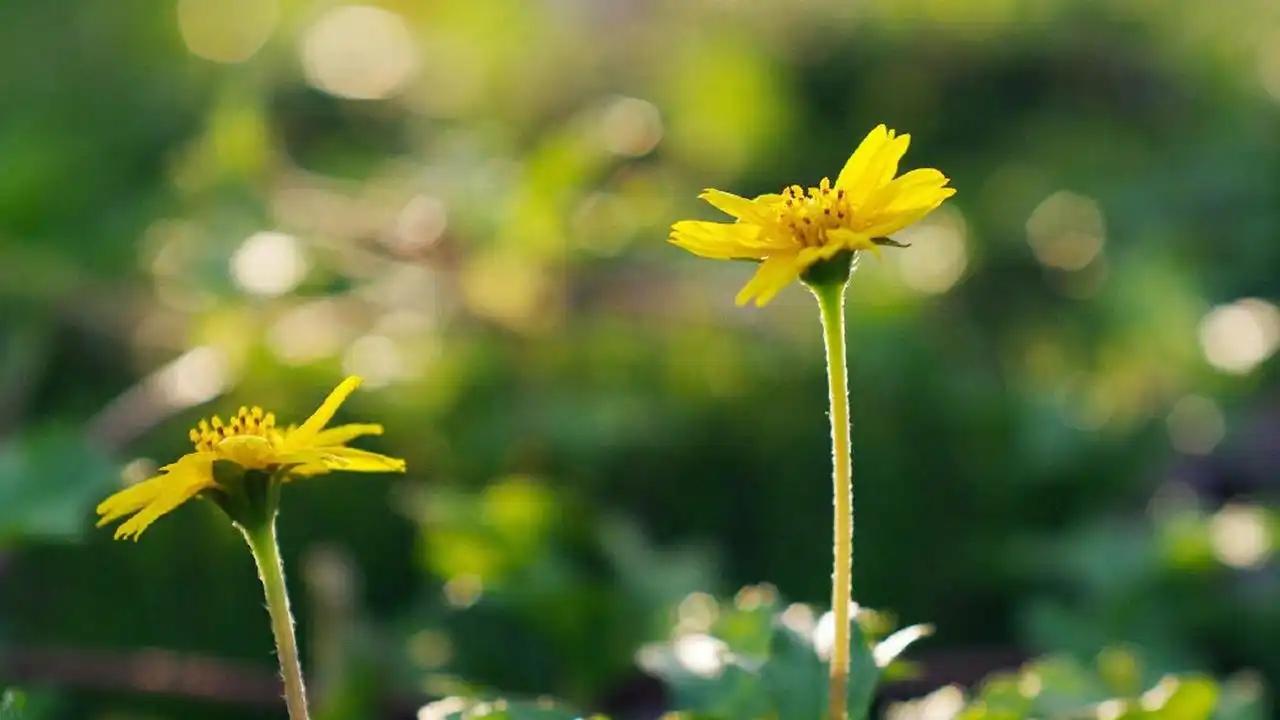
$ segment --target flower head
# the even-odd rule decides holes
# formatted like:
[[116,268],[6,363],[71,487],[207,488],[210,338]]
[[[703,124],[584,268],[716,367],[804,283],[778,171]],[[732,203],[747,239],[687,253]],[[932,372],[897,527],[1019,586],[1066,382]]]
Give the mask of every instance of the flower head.
[[359,472],[404,472],[404,460],[345,446],[348,442],[360,436],[381,434],[384,428],[377,424],[351,424],[325,428],[342,403],[360,384],[360,377],[349,377],[339,384],[309,418],[299,426],[278,427],[274,414],[257,407],[243,407],[226,423],[216,415],[200,423],[188,433],[195,450],[161,469],[159,474],[114,494],[98,505],[98,527],[131,514],[115,531],[115,538],[136,538],[156,520],[201,493],[227,493],[230,489],[219,483],[214,468],[216,462],[228,462],[245,471],[261,471],[288,480],[341,470]]
[[827,260],[844,251],[877,250],[879,245],[897,245],[886,237],[921,219],[955,192],[941,172],[932,168],[916,169],[896,177],[898,166],[911,138],[879,125],[867,135],[845,164],[833,185],[827,177],[814,187],[791,186],[780,192],[749,199],[715,189],[705,190],[699,197],[737,220],[733,222],[681,221],[673,225],[669,241],[698,255],[715,259],[746,259],[760,261],[758,271],[736,297],[739,305],[754,299],[758,307],[767,303],[785,286],[816,263]]

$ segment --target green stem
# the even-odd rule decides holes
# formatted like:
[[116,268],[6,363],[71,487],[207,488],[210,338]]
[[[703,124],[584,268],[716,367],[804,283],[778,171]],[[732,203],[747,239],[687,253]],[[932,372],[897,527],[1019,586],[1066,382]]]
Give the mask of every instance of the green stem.
[[293,618],[290,607],[276,533],[274,511],[255,527],[241,527],[257,566],[264,589],[283,680],[285,699],[290,720],[309,720],[306,695],[295,635]]
[[844,308],[845,278],[811,285],[820,307],[827,361],[833,460],[834,527],[832,589],[832,608],[834,623],[834,635],[829,668],[829,720],[845,720],[847,716],[847,693],[850,658],[850,613],[852,588],[853,515],[849,409],[847,383]]

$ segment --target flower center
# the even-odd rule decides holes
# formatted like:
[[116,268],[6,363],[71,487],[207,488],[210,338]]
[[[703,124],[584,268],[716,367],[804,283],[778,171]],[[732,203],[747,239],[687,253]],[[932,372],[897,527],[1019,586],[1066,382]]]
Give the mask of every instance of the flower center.
[[197,451],[211,451],[223,440],[232,436],[249,435],[269,438],[275,427],[277,421],[273,412],[264,412],[262,408],[256,406],[249,408],[242,406],[234,417],[225,425],[219,416],[215,415],[207,420],[201,419],[197,425],[189,431],[189,437]]
[[852,227],[853,208],[843,189],[832,188],[828,178],[823,178],[819,185],[806,190],[794,184],[782,192],[783,201],[778,207],[778,223],[790,231],[800,244],[807,246],[821,246],[826,244],[826,232],[831,229]]

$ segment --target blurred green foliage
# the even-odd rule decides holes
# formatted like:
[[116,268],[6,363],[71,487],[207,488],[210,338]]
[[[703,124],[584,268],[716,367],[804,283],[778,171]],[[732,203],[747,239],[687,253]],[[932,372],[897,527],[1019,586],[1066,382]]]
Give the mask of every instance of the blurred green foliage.
[[[826,661],[833,635],[829,616],[819,621],[813,608],[798,604],[789,605],[784,613],[771,586],[755,586],[742,589],[732,605],[722,606],[707,598],[704,608],[687,608],[672,643],[641,650],[641,666],[665,680],[672,691],[674,706],[696,718],[776,718],[780,720],[815,720],[825,715],[828,695]],[[865,608],[859,613],[852,632],[847,706],[850,720],[862,720],[869,716],[876,687],[884,675],[903,674],[901,668],[892,664],[912,642],[932,632],[928,626],[911,626],[888,635],[892,620]]]
[[[639,662],[669,683],[677,710],[663,715],[663,720],[719,720],[733,718],[758,718],[770,720],[819,720],[826,712],[826,668],[819,656],[825,631],[813,608],[795,603],[781,610],[775,590],[764,585],[741,589],[734,602],[721,605],[707,595],[683,613],[672,642],[645,647]],[[1089,664],[1065,655],[1050,655],[1026,663],[1015,671],[997,672],[981,680],[970,698],[957,685],[946,685],[918,699],[890,703],[883,714],[889,720],[930,720],[937,717],[964,720],[997,720],[1097,718],[1164,720],[1262,720],[1267,714],[1257,677],[1245,673],[1222,681],[1197,673],[1155,675],[1131,646],[1106,646]],[[862,608],[858,616],[853,643],[849,713],[853,719],[867,718],[876,686],[883,678],[905,677],[916,668],[899,660],[899,655],[930,630],[924,626],[910,626],[874,641],[893,627],[890,617]],[[555,707],[548,701],[525,703],[452,697],[424,707],[425,720],[572,718],[581,716]]]
[[[251,564],[233,533],[201,502],[162,521],[135,547],[89,530],[95,498],[185,452],[186,428],[202,415],[256,402],[297,418],[345,371],[367,377],[350,417],[379,418],[389,431],[368,446],[409,459],[407,479],[336,477],[290,487],[280,527],[321,712],[330,719],[409,716],[424,699],[461,690],[492,696],[554,694],[622,718],[662,703],[631,662],[640,646],[664,640],[684,598],[768,580],[786,597],[820,604],[829,583],[829,468],[821,347],[810,298],[793,288],[762,312],[731,307],[749,266],[696,262],[662,242],[671,220],[715,215],[693,199],[705,185],[751,194],[835,173],[859,137],[879,121],[913,133],[909,164],[944,168],[960,193],[900,251],[860,264],[850,302],[856,501],[855,597],[938,628],[919,665],[973,648],[1065,653],[1080,664],[1119,641],[1141,648],[1150,677],[1257,669],[1267,687],[1278,685],[1277,451],[1276,268],[1280,266],[1279,19],[1271,1],[1146,3],[1133,0],[927,0],[848,2],[377,0],[358,6],[303,0],[11,0],[0,4],[0,681],[50,693],[49,718],[274,718],[269,639]],[[200,699],[181,667],[87,678],[67,657],[128,669],[153,647],[231,663],[238,693],[221,703]]]
[[[1084,716],[1160,720],[1260,720],[1267,715],[1256,680],[1242,677],[1222,682],[1200,674],[1166,675],[1148,683],[1141,663],[1129,649],[1111,646],[1100,653],[1093,668],[1063,657],[1047,657],[1028,664],[1015,673],[996,674],[986,679],[972,700],[955,716],[962,720],[984,720],[1030,718],[1067,718]],[[921,706],[940,701],[942,696],[936,694],[916,702]]]
[[86,445],[79,433],[67,428],[37,428],[0,446],[0,548],[19,539],[55,540],[77,538],[85,531],[85,514],[115,485],[118,469],[97,449]]

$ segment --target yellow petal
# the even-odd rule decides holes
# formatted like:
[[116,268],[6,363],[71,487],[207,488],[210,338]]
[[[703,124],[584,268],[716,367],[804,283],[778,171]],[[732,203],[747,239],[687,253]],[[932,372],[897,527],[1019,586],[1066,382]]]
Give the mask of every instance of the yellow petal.
[[745,198],[724,191],[708,188],[699,197],[718,209],[740,220],[759,225],[771,224],[774,219],[774,212],[765,204],[757,204],[757,201]]
[[893,138],[885,144],[873,159],[863,175],[854,182],[849,191],[850,199],[855,208],[866,203],[874,192],[890,182],[896,174],[899,164],[909,145],[910,135],[904,135]]
[[362,382],[361,377],[351,376],[341,382],[329,395],[315,412],[300,426],[289,434],[288,440],[291,445],[308,444],[313,442],[315,437],[333,417],[337,410],[346,399]]
[[214,486],[210,455],[206,453],[194,453],[186,456],[170,467],[160,491],[134,515],[118,527],[115,533],[115,539],[123,539],[131,537],[135,540],[153,523],[202,491]]
[[916,222],[934,210],[945,200],[955,193],[954,188],[938,188],[927,195],[919,195],[903,208],[896,203],[890,207],[901,208],[890,212],[878,214],[862,231],[871,237],[882,237],[890,235]]
[[904,174],[883,186],[874,192],[862,209],[863,213],[870,214],[903,212],[927,206],[936,207],[940,202],[954,193],[954,189],[946,188],[949,179],[939,171],[933,168],[921,168]]
[[128,514],[135,512],[155,500],[163,491],[168,478],[166,473],[162,473],[124,489],[108,497],[97,506],[96,513],[101,516],[96,525],[100,527]]
[[356,472],[404,472],[406,467],[404,460],[368,451],[342,446],[316,447],[298,455],[299,467],[303,474],[318,474],[319,466],[329,470],[338,470]]
[[316,445],[326,446],[343,445],[358,437],[369,435],[381,435],[385,429],[379,424],[365,424],[349,424],[327,429],[318,433],[313,440]]
[[702,221],[680,221],[673,225],[669,241],[697,255],[713,259],[761,259],[773,252],[790,247],[789,242],[764,233],[759,226],[748,223],[726,223]]
[[795,254],[773,256],[762,262],[752,279],[741,289],[736,298],[736,303],[741,306],[754,299],[757,307],[764,306],[784,287],[798,276],[801,270]]
[[949,194],[942,197],[934,204],[909,211],[887,215],[878,218],[875,224],[867,228],[866,232],[873,237],[883,237],[891,235],[917,222],[935,209]]
[[101,516],[96,525],[100,527],[128,514],[133,513],[151,503],[162,494],[169,483],[175,482],[175,472],[180,478],[183,474],[200,471],[202,465],[211,461],[212,455],[205,453],[190,453],[177,461],[161,468],[157,475],[119,491],[100,502],[96,509],[96,513]]
[[297,465],[290,468],[288,473],[283,476],[286,481],[299,478],[304,478],[329,473],[330,469],[324,465],[319,463],[312,463],[308,464]]
[[848,191],[854,184],[856,180],[864,175],[873,158],[884,144],[893,136],[884,124],[880,124],[868,133],[851,155],[836,180],[836,188]]

